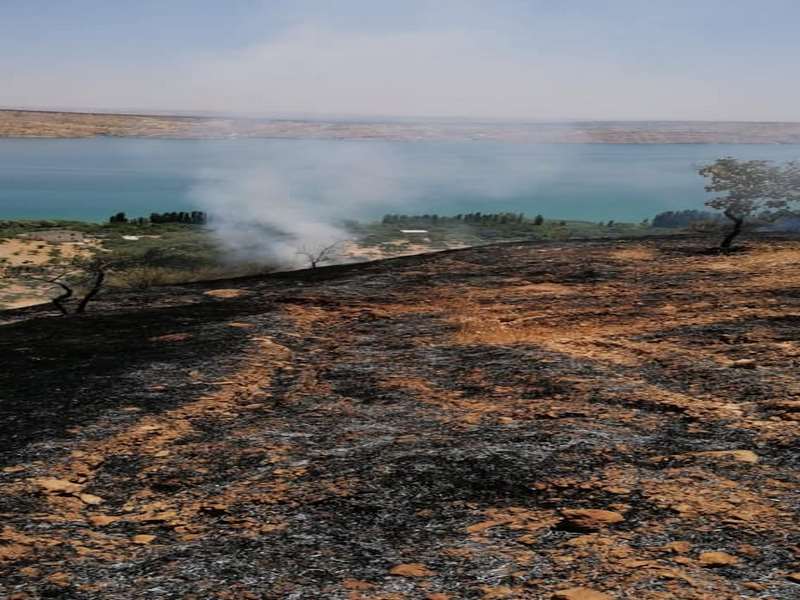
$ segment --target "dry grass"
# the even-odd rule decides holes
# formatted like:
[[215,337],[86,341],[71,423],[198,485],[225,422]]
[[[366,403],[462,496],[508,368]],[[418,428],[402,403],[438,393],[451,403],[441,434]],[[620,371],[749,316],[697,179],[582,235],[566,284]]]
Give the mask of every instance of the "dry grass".
[[163,267],[138,267],[112,273],[108,279],[108,287],[118,289],[146,289],[157,286],[170,285],[207,281],[252,275],[268,272],[263,266],[242,266],[236,267],[218,266],[216,267],[200,267],[188,269],[179,269]]

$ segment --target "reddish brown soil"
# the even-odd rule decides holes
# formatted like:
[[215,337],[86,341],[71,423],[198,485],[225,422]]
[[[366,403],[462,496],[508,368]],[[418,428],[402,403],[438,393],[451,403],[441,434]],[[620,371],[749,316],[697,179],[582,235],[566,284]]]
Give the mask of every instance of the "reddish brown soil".
[[153,290],[139,295],[107,295],[86,318],[57,318],[40,309],[4,313],[0,335],[0,408],[3,425],[0,483],[0,596],[10,598],[326,598],[351,600],[476,598],[657,599],[797,598],[800,594],[800,542],[797,445],[800,432],[800,241],[750,239],[742,252],[729,256],[703,255],[700,239],[503,245],[261,278]]

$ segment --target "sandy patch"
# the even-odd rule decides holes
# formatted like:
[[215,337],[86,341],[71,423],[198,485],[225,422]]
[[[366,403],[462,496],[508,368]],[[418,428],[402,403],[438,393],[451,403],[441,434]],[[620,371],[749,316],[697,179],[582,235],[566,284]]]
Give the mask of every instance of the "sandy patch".
[[97,239],[89,239],[82,242],[62,242],[58,243],[18,238],[0,240],[0,310],[24,307],[47,302],[60,288],[51,284],[30,280],[23,277],[9,276],[6,269],[20,267],[41,267],[46,270],[50,267],[55,268],[58,264],[78,257],[90,255],[93,250],[100,246]]
[[70,260],[76,257],[89,254],[92,248],[97,246],[97,240],[91,240],[84,242],[70,242],[56,243],[37,240],[31,240],[19,238],[0,240],[0,263],[10,267],[46,265],[54,259],[62,260]]

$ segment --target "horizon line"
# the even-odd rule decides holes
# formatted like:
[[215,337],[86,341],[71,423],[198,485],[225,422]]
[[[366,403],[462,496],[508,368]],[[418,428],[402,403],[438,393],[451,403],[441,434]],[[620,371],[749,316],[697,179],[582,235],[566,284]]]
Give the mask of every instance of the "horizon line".
[[187,111],[174,109],[152,110],[132,108],[126,109],[87,107],[40,107],[0,106],[0,112],[25,112],[50,114],[101,115],[190,119],[208,119],[223,118],[245,120],[267,119],[279,121],[323,121],[337,120],[354,122],[361,121],[384,122],[396,121],[486,123],[545,124],[582,123],[689,123],[744,124],[799,124],[800,120],[717,119],[633,118],[568,118],[501,117],[400,115],[369,115],[350,113],[341,114],[317,113],[242,113],[211,110],[197,110]]

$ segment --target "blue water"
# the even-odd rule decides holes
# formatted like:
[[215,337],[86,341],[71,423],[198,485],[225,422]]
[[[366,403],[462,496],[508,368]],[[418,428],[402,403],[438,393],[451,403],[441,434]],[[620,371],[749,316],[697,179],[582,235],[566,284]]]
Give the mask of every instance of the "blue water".
[[390,212],[452,214],[477,210],[540,213],[550,218],[601,220],[640,220],[665,210],[702,207],[706,195],[696,170],[700,164],[724,156],[778,160],[800,159],[800,145],[613,145],[521,144],[486,142],[414,142],[265,140],[158,140],[98,138],[74,140],[0,140],[0,218],[67,218],[102,221],[118,210],[134,217],[152,212],[199,209],[211,210],[228,195],[240,193],[235,183],[245,180],[251,182],[247,189],[267,208],[290,197],[313,207],[315,202],[341,207],[341,218],[366,218]]

